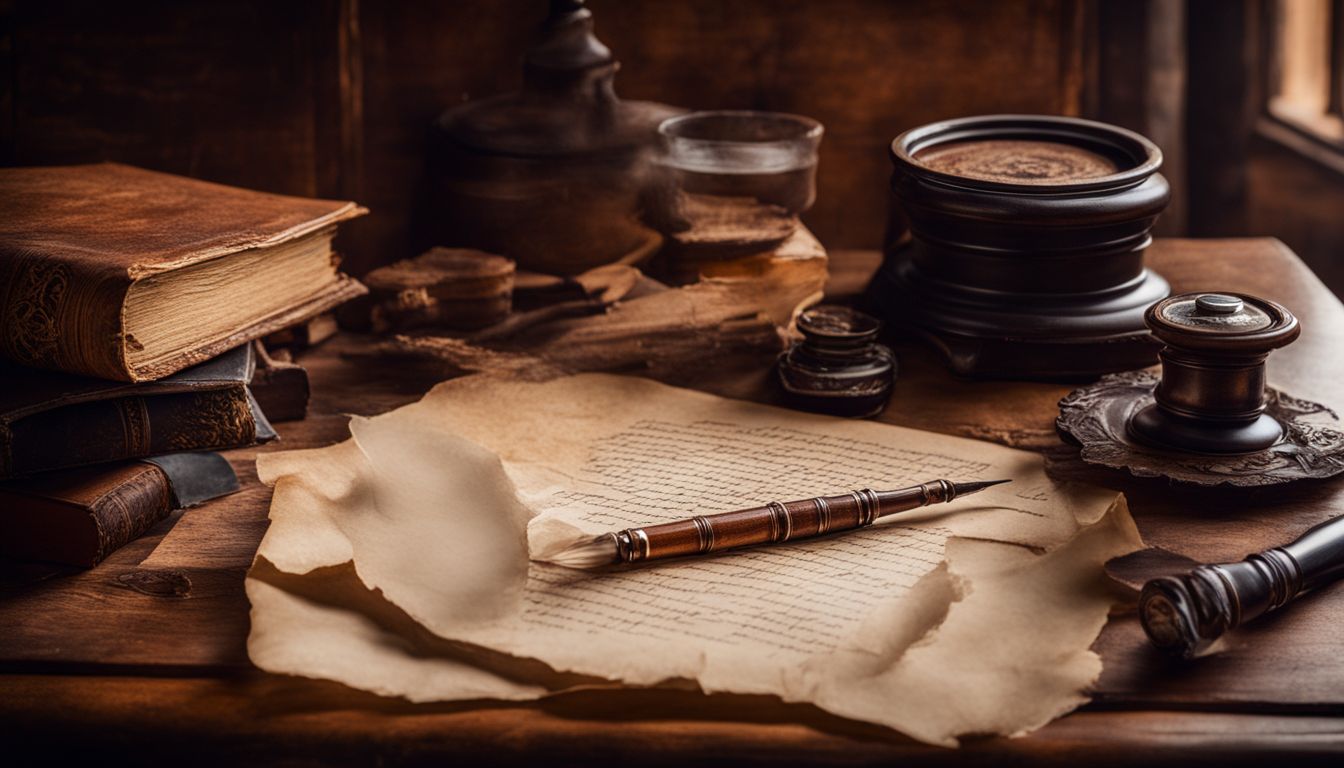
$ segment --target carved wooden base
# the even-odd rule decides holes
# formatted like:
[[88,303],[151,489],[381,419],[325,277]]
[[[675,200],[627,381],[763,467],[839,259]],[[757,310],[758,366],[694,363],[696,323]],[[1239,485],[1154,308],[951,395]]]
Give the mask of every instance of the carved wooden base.
[[1096,383],[1077,389],[1062,400],[1056,426],[1061,435],[1082,445],[1081,458],[1088,463],[1126,470],[1139,477],[1164,477],[1175,481],[1200,485],[1267,486],[1307,479],[1321,479],[1344,473],[1344,432],[1318,423],[1327,420],[1338,421],[1338,416],[1326,406],[1292,397],[1273,389],[1266,389],[1266,414],[1283,425],[1282,438],[1264,450],[1238,454],[1201,454],[1143,444],[1127,429],[1132,416],[1151,405],[1158,376],[1150,371],[1134,371],[1106,376]]

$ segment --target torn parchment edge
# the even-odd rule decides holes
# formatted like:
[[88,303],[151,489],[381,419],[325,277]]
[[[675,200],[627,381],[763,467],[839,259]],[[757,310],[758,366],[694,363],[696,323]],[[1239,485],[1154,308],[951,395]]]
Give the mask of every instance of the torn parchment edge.
[[[347,669],[345,683],[383,695],[400,696],[415,701],[487,698],[525,701],[582,687],[600,687],[620,684],[595,678],[563,680],[567,675],[583,677],[582,670],[556,670],[537,660],[519,660],[533,665],[522,679],[476,678],[476,674],[494,675],[479,668],[479,658],[453,661],[431,654],[411,657],[423,664],[454,663],[459,666],[449,668],[470,677],[472,682],[457,695],[424,697],[411,690],[392,690],[373,680],[350,679]],[[892,603],[900,610],[933,618],[916,619],[905,646],[897,648],[891,662],[896,663],[909,652],[937,644],[939,631],[960,602],[975,590],[975,581],[959,575],[961,568],[945,550],[943,563],[924,576],[913,590]],[[295,605],[337,614],[328,617],[327,630],[355,632],[360,640],[380,645],[406,643],[405,628],[395,631],[363,612],[329,605],[321,606],[274,583],[280,579],[265,577],[266,567],[278,575],[284,573],[260,555],[248,578],[248,597],[254,601],[272,589],[286,594]],[[920,731],[909,724],[852,713],[841,698],[810,695],[807,685],[798,690],[769,692],[785,701],[811,703],[834,714],[886,725],[929,743],[955,747],[959,733],[951,735]],[[267,621],[253,609],[254,630],[249,637],[249,653],[262,668],[324,679],[340,679],[340,671],[324,667],[320,658],[287,655],[285,664],[268,663],[259,659],[267,654],[254,646],[256,623]],[[1081,652],[1096,662],[1090,676],[1077,684],[1077,693],[1062,705],[1015,732],[1026,733],[1087,701],[1081,690],[1092,684],[1100,673],[1100,661],[1088,648],[1105,622],[1106,610],[1102,610]],[[1085,532],[1113,520],[1117,514],[1123,516],[1122,528],[1127,528],[1137,542],[1137,533],[1120,496],[1099,522],[1089,525],[1044,555],[1031,555],[1037,561],[1044,562],[1054,554],[1070,548]],[[284,479],[263,466],[271,462],[259,460],[259,473],[265,482],[272,484]],[[707,692],[733,692],[709,680],[697,679],[700,688]],[[932,592],[943,596],[931,606],[916,605],[916,594],[923,596]],[[359,579],[365,592],[395,608],[378,590]],[[470,651],[496,653],[460,643],[458,648]],[[314,571],[286,574],[302,579]],[[684,688],[682,680],[668,680],[673,687]],[[957,536],[948,540],[948,549],[956,548]],[[275,651],[275,637],[270,637],[270,653]],[[1021,545],[997,542],[998,546],[1017,547]],[[857,653],[873,653],[860,648]]]

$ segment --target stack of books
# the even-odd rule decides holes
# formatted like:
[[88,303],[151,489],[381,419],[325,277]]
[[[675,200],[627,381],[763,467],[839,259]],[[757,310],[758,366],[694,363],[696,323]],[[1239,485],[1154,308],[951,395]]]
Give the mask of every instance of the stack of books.
[[89,567],[166,516],[170,510],[230,487],[219,476],[228,462],[175,454],[232,449],[276,437],[260,402],[268,403],[274,419],[303,417],[307,379],[267,357],[255,339],[306,323],[366,290],[339,270],[332,244],[338,224],[367,212],[356,204],[261,193],[115,164],[82,166],[0,169],[0,383],[0,556]]

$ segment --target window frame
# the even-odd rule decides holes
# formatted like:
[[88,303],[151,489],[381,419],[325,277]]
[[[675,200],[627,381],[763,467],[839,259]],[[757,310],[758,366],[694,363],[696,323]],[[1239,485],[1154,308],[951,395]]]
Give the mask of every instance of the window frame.
[[1278,94],[1283,78],[1283,59],[1282,4],[1295,0],[1268,0],[1263,7],[1262,72],[1261,104],[1255,125],[1256,135],[1280,145],[1322,166],[1344,175],[1344,0],[1329,0],[1330,24],[1328,45],[1327,102],[1324,111],[1316,113],[1297,108]]

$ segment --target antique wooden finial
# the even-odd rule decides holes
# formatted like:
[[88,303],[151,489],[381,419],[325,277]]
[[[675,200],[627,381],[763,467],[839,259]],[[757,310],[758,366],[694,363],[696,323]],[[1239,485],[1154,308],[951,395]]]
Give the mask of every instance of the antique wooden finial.
[[525,74],[530,78],[537,76],[537,69],[548,73],[571,72],[613,63],[614,58],[610,49],[595,37],[592,12],[585,7],[583,0],[551,0],[548,16],[542,26],[541,38],[525,55]]

